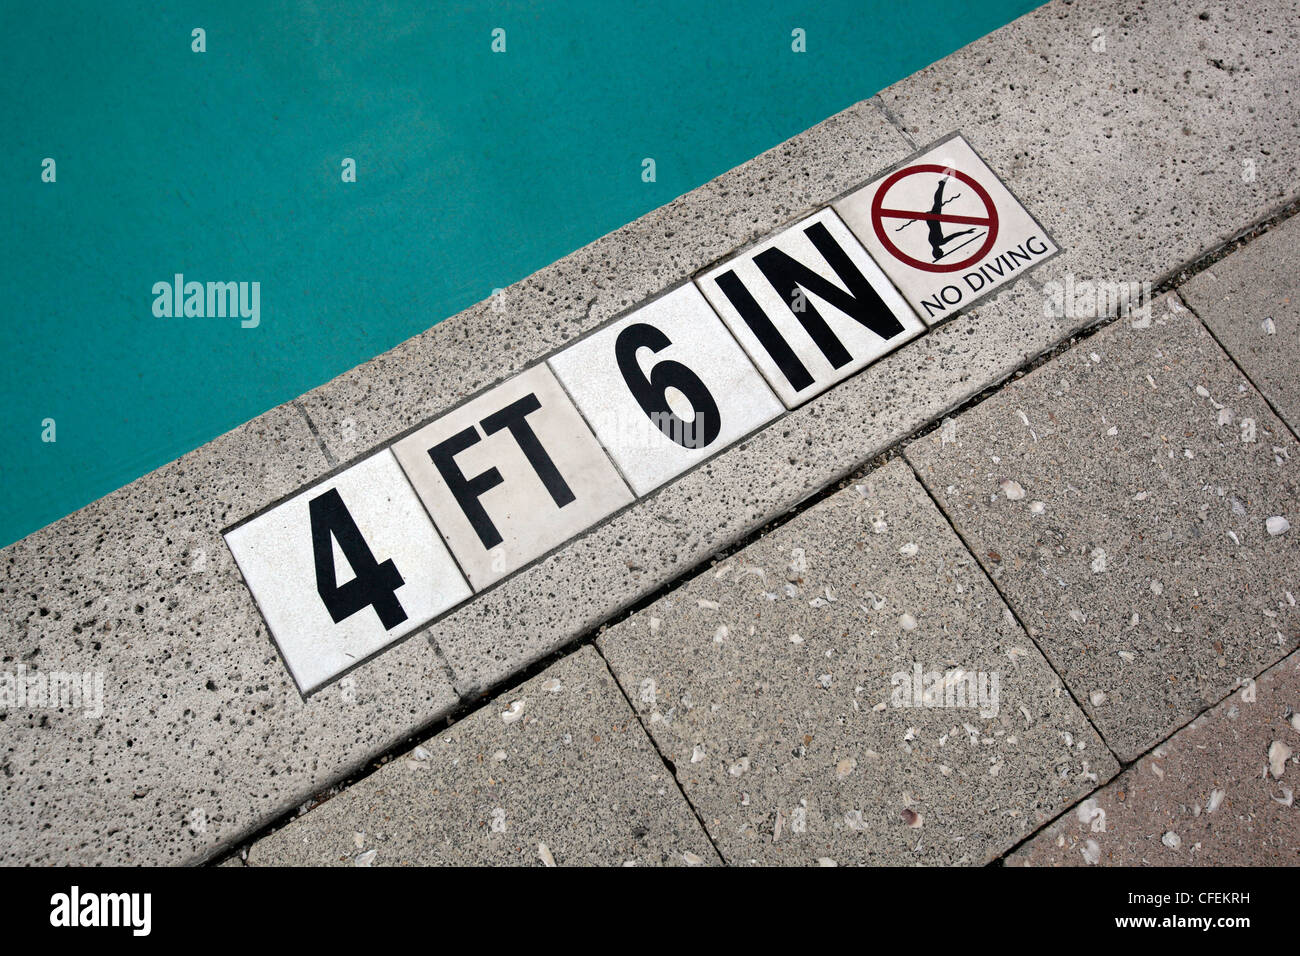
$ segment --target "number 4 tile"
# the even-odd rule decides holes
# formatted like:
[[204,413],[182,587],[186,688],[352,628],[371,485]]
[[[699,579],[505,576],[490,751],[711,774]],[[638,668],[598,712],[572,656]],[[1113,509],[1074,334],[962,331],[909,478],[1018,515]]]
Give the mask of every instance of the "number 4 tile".
[[383,450],[227,533],[227,542],[300,691],[307,694],[470,596],[470,589],[390,450]]

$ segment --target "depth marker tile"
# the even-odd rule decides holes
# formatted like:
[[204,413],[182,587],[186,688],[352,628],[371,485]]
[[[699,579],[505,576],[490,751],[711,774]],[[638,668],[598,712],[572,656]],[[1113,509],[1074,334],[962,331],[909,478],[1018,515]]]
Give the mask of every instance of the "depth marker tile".
[[226,541],[264,615],[282,655],[301,692],[308,693],[472,594],[390,451],[383,450],[322,483],[307,489],[226,535]]
[[1058,246],[960,135],[955,135],[893,171],[832,204],[834,208],[921,317],[929,324],[939,322],[1058,253]]
[[779,415],[784,409],[699,291],[689,283],[636,310],[614,324],[574,344],[549,360],[551,367],[638,496],[646,494]]
[[475,589],[482,589],[542,555],[633,500],[632,495],[548,367],[542,363],[479,396],[393,445],[394,453]]
[[832,209],[824,209],[706,272],[696,280],[702,291],[786,406],[793,409],[923,332],[925,327]]

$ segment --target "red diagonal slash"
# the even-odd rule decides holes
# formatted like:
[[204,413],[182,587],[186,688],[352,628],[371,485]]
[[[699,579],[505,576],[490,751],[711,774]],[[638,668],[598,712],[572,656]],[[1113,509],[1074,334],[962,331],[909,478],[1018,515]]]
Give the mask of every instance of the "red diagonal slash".
[[989,225],[994,221],[988,217],[966,216],[956,214],[921,212],[917,212],[894,209],[881,209],[879,214],[883,217],[894,218],[902,218],[931,221],[942,221],[962,224]]
[[[936,164],[919,164],[898,170],[885,179],[877,190],[872,202],[871,213],[872,225],[877,237],[889,253],[900,261],[916,269],[936,273],[951,272],[963,269],[983,258],[993,246],[998,232],[998,216],[996,207],[986,189],[971,176],[955,168]],[[901,218],[985,226],[987,231],[984,241],[972,256],[956,262],[948,263],[929,262],[910,256],[899,248],[888,235],[883,223],[884,218]],[[893,186],[906,177],[925,173],[935,173],[953,177],[971,188],[981,200],[988,211],[988,216],[965,216],[956,214],[923,212],[884,207],[885,196]]]

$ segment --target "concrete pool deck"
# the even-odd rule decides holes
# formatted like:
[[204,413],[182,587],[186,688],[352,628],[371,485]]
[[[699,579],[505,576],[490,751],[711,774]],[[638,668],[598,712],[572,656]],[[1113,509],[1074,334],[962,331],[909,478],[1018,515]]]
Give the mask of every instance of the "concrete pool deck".
[[[355,833],[384,833],[361,819],[382,788],[415,815],[418,796],[387,788],[410,760],[472,793],[490,784],[438,763],[523,755],[519,785],[572,807],[575,792],[617,785],[604,802],[659,817],[551,832],[544,814],[518,836],[526,850],[457,846],[455,853],[406,844],[410,859],[708,861],[916,858],[893,817],[926,841],[935,862],[989,862],[1008,851],[1296,648],[1294,532],[1269,536],[1262,523],[1271,516],[1297,519],[1292,382],[1275,367],[1277,351],[1251,337],[1265,317],[1295,342],[1295,269],[1289,224],[1270,228],[1207,272],[1202,261],[1300,199],[1300,17],[1294,3],[1047,5],[476,306],[4,550],[5,670],[102,674],[103,714],[12,708],[5,712],[0,860],[11,863],[195,863],[222,857],[325,790],[431,734],[442,718],[463,715],[432,759],[394,760],[251,848],[249,862],[275,859],[280,845],[311,843],[313,862],[356,858],[377,847]],[[283,664],[221,533],[302,488],[384,446],[661,292],[873,178],[920,147],[959,129],[1065,250],[1038,270],[870,365],[303,699]],[[666,615],[653,609],[664,601],[710,601],[729,613],[724,596],[699,591],[718,552],[746,543],[738,555],[770,576],[794,583],[770,559],[746,558],[799,532],[832,555],[852,544],[815,521],[825,510],[866,508],[850,488],[785,521],[782,516],[893,449],[904,449],[865,479],[943,545],[942,570],[970,589],[959,600],[892,581],[914,604],[918,652],[933,664],[1029,674],[973,743],[961,725],[927,711],[903,725],[874,709],[882,688],[873,685],[874,731],[889,745],[817,749],[843,731],[857,677],[776,656],[744,660],[745,627],[716,645],[717,625],[668,627],[655,676],[636,641],[617,638]],[[1064,505],[1094,479],[1093,501],[1118,508],[1143,491],[1082,467],[1100,452],[1080,389],[1063,395],[1056,380],[1098,365],[1097,392],[1122,409],[1149,372],[1179,461],[1178,491],[1159,514],[1190,519],[1227,498],[1195,496],[1196,483],[1250,483],[1244,515],[1214,513],[1205,533],[1223,546],[1227,531],[1239,535],[1232,618],[1221,619],[1198,600],[1174,604],[1177,551],[1159,533],[1117,546],[1075,521],[1054,544],[998,517],[1000,479],[1031,483],[1008,473],[986,488],[990,454],[1026,456]],[[823,780],[772,758],[767,791],[725,790],[762,760],[740,743],[775,730],[735,723],[736,707],[707,705],[695,719],[700,740],[652,717],[664,682],[680,696],[725,683],[727,668],[702,684],[705,652],[740,653],[746,681],[788,687],[811,723],[786,750],[804,748]],[[943,431],[914,437],[1103,317],[1088,308],[1045,317],[1053,290],[1077,281],[1176,287],[1140,330],[1126,318],[956,417],[946,445]],[[1185,641],[1242,617],[1261,626],[1174,666],[1177,646],[1144,630],[1144,645],[1109,648],[1112,627],[1133,615]],[[1095,604],[1074,608],[1035,578],[1043,549],[1080,561]],[[512,808],[476,796],[444,842],[511,832]],[[1083,478],[1055,462],[1034,438],[1001,439],[1017,408],[1034,422],[1039,409]],[[1129,608],[1117,596],[1141,564],[1162,568],[1160,608]],[[586,754],[567,756],[515,700],[541,698],[560,738],[601,737]],[[953,722],[971,750],[920,777],[906,758],[935,757],[932,748]],[[972,822],[944,809],[978,786],[1000,815],[969,838]],[[594,640],[599,654],[581,648],[550,668],[528,672],[560,651],[590,644],[601,626],[653,595],[655,600]],[[798,633],[809,645],[825,637],[802,622],[818,595],[800,596]],[[797,849],[833,824],[835,852]],[[547,681],[587,688],[569,711]],[[1120,416],[1100,426],[1100,438],[1133,441]],[[935,620],[959,620],[971,643],[955,645]],[[1220,553],[1187,539],[1202,572]],[[1108,551],[1105,582],[1092,582],[1095,549]],[[1233,411],[1232,430],[1220,425],[1212,401]],[[1241,418],[1252,418],[1254,442],[1240,442]]]

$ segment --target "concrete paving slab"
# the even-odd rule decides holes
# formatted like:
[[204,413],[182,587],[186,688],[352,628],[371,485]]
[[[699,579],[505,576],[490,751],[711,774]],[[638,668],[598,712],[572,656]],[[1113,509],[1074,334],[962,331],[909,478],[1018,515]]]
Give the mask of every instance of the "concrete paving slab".
[[154,864],[199,862],[302,801],[406,734],[448,712],[458,702],[443,664],[425,641],[405,641],[304,703],[281,660],[220,532],[319,476],[329,466],[298,410],[285,405],[3,550],[0,596],[7,613],[0,617],[0,674],[46,682],[56,674],[90,675],[92,693],[75,708],[33,698],[0,707],[0,862],[8,864]]
[[476,591],[487,587],[633,500],[633,496],[549,368],[543,363],[480,395],[396,443],[393,452]]
[[696,277],[698,286],[787,408],[797,407],[923,332],[925,326],[832,208],[818,211]]
[[1300,808],[1295,799],[1300,769],[1296,756],[1300,751],[1300,655],[1293,654],[1198,718],[1006,858],[1009,866],[1153,865],[1166,866],[1300,866]]
[[1118,770],[1116,762],[904,463],[897,460],[812,508],[599,636],[598,644],[727,862],[798,863],[982,863],[994,858]]
[[317,484],[226,534],[225,538],[300,689],[307,694],[471,595],[468,586],[390,450],[384,450]]
[[1130,761],[1229,691],[1240,678],[1254,675],[1295,648],[1300,635],[1300,615],[1289,596],[1300,591],[1300,552],[1280,522],[1300,522],[1300,452],[1294,439],[1186,308],[1171,297],[1156,312],[1156,319],[1117,322],[905,449],[922,478],[1121,759]]
[[432,625],[427,633],[453,668],[457,688],[467,695],[478,693],[550,653],[826,486],[856,469],[928,421],[936,419],[988,386],[1010,376],[1024,361],[1069,334],[1064,321],[1042,317],[1041,292],[1023,281],[1001,291],[875,364],[693,470]]
[[248,865],[378,866],[391,865],[698,865],[720,861],[598,654],[590,646],[574,653],[249,848]]
[[1293,432],[1300,430],[1300,377],[1296,373],[1295,357],[1300,346],[1300,219],[1292,217],[1199,274],[1178,289],[1180,294],[1268,399]]
[[781,414],[785,410],[695,285],[688,282],[551,357],[547,362],[637,496],[646,494]]
[[1073,277],[1090,280],[1156,282],[1300,193],[1300,114],[1296,107],[1300,78],[1300,10],[1293,0],[1219,0],[1202,3],[1133,3],[1128,0],[1076,3],[1055,0],[883,91],[878,98],[919,146],[960,128],[1013,191],[1046,224],[1065,251],[1033,276],[1042,283]]

